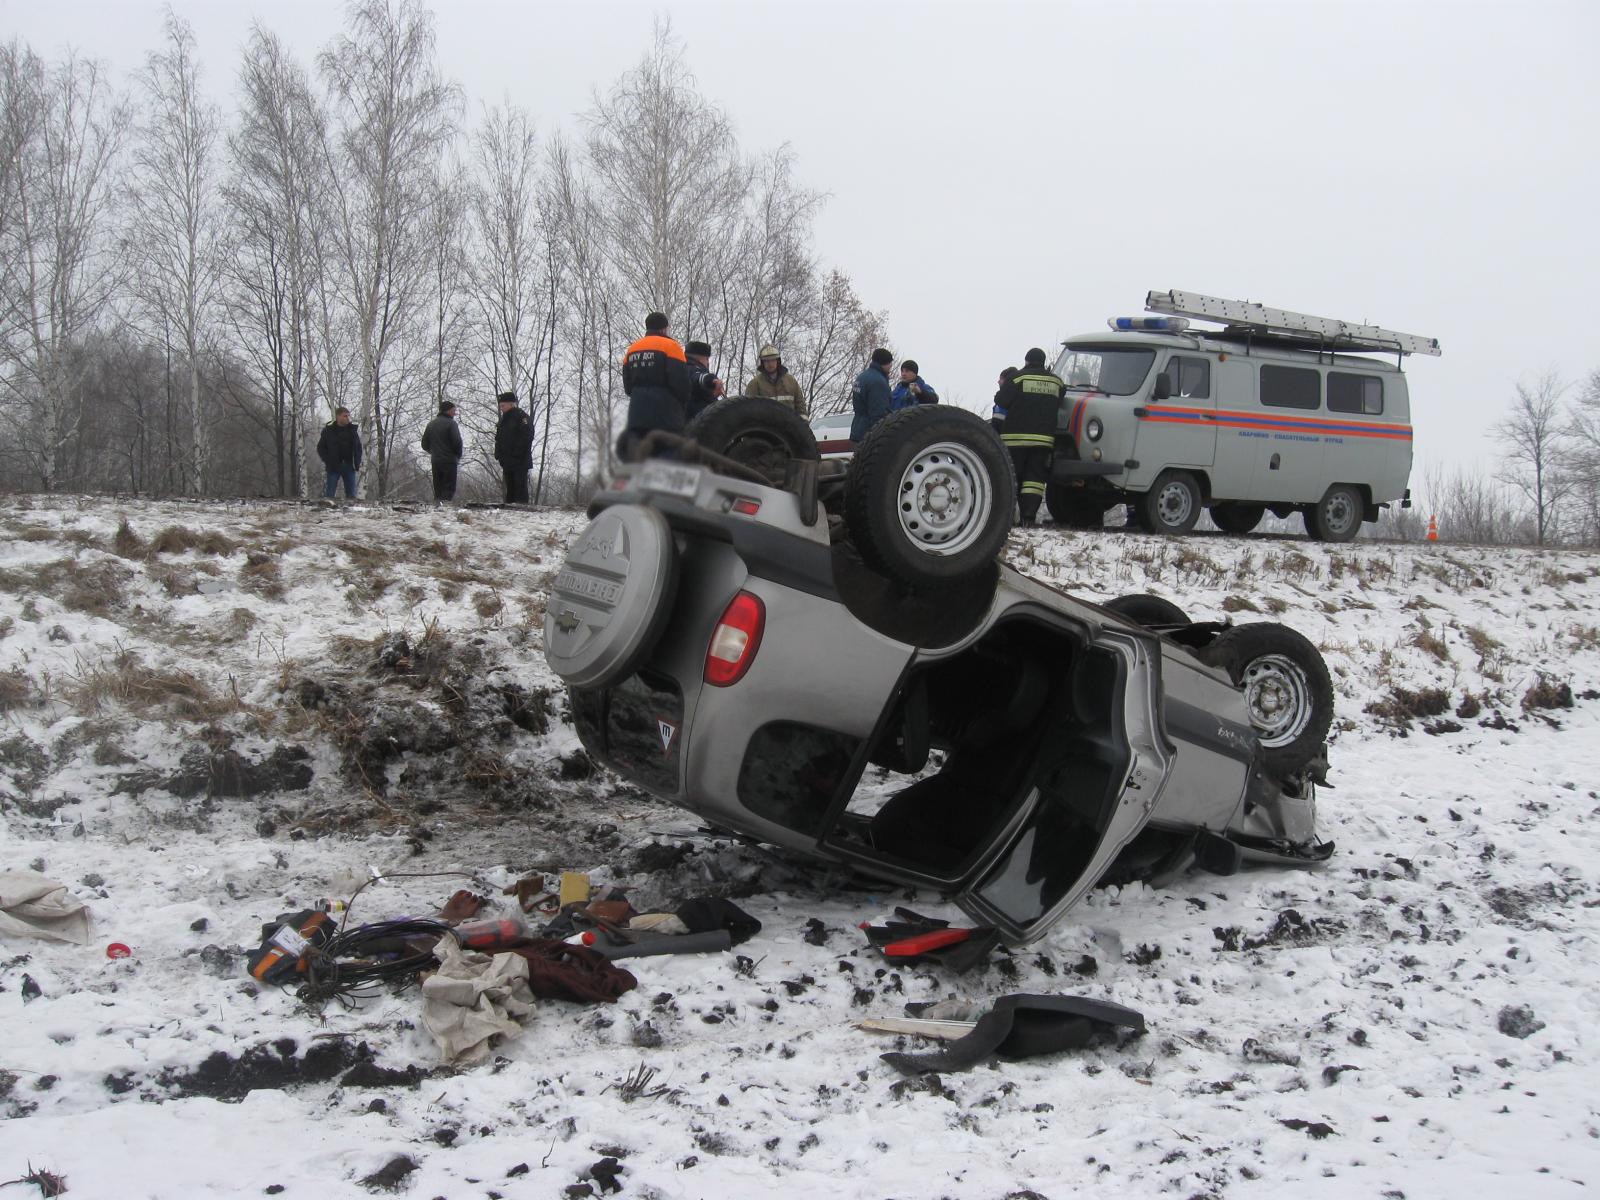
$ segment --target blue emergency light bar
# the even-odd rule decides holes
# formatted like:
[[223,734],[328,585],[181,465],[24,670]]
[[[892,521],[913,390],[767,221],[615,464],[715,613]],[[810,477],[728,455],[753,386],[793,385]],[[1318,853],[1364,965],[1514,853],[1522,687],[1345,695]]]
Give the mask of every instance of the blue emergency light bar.
[[1114,317],[1108,319],[1107,324],[1112,331],[1131,332],[1135,331],[1154,332],[1181,333],[1188,329],[1189,322],[1185,317]]

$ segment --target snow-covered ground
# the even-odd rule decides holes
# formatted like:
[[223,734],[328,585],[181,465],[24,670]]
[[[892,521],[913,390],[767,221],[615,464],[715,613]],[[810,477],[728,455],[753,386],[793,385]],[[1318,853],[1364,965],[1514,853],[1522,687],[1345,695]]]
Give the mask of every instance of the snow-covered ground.
[[[402,1154],[417,1166],[395,1186],[416,1198],[599,1196],[591,1165],[614,1156],[624,1197],[973,1197],[1160,1196],[1565,1197],[1600,1186],[1600,844],[1600,560],[1591,555],[1364,544],[1332,550],[1298,540],[1018,532],[1008,553],[1019,568],[1092,599],[1154,590],[1199,616],[1286,620],[1324,649],[1340,706],[1320,821],[1339,849],[1327,865],[1096,891],[1044,941],[963,978],[928,969],[888,971],[854,926],[900,905],[959,918],[935,897],[870,893],[702,836],[691,819],[584,770],[539,643],[544,591],[581,514],[31,498],[0,505],[0,867],[42,869],[92,906],[89,946],[0,938],[0,1182],[47,1168],[83,1197],[370,1196],[369,1176]],[[633,886],[643,902],[732,893],[765,927],[735,955],[638,960],[639,987],[611,1006],[541,1001],[523,1036],[477,1067],[440,1069],[413,991],[317,1014],[245,977],[243,955],[274,914],[346,895],[373,872],[467,872],[485,888],[565,867]],[[877,1059],[897,1042],[854,1029],[862,1017],[901,1015],[907,1001],[1056,991],[1109,999],[1142,1011],[1150,1032],[1129,1044],[909,1081]],[[385,879],[358,898],[355,919],[431,911],[467,877]],[[207,799],[205,765],[230,754],[272,776],[254,799]],[[681,840],[692,848],[679,862],[638,860],[644,846]],[[642,1065],[657,1072],[643,1094],[627,1100],[620,1085]]]

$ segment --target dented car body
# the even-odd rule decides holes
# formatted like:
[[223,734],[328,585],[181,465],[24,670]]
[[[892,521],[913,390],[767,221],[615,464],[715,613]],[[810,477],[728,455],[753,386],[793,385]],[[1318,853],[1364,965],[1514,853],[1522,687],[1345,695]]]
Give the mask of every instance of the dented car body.
[[574,543],[548,600],[546,658],[569,685],[573,721],[589,754],[633,783],[719,828],[948,896],[1015,945],[1037,939],[1100,879],[1170,874],[1194,863],[1226,874],[1247,858],[1307,864],[1332,852],[1315,834],[1314,778],[1321,776],[1331,689],[1315,650],[1238,634],[1282,627],[1190,623],[1167,602],[1131,617],[1075,598],[999,563],[949,586],[914,591],[873,571],[795,489],[771,487],[699,466],[653,460],[631,466],[590,506],[591,524]]

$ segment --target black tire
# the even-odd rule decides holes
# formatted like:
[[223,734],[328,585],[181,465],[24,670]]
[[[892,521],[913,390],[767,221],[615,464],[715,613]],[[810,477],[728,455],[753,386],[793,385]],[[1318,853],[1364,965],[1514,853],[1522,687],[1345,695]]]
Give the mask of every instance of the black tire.
[[705,448],[729,458],[759,473],[775,486],[783,487],[791,459],[818,460],[820,456],[814,435],[806,422],[786,406],[767,398],[738,396],[722,398],[700,412],[688,425],[685,434]]
[[1221,532],[1233,535],[1244,535],[1253,531],[1258,525],[1265,514],[1266,508],[1264,504],[1255,504],[1239,502],[1220,502],[1212,505],[1209,511],[1212,521]]
[[1321,752],[1334,715],[1333,689],[1327,666],[1316,647],[1294,630],[1277,623],[1253,623],[1226,628],[1200,655],[1203,661],[1224,670],[1244,694],[1252,725],[1255,729],[1266,770],[1281,778],[1301,770]]
[[1045,505],[1051,517],[1058,525],[1075,529],[1102,529],[1108,503],[1083,490],[1054,482],[1046,484]]
[[1136,624],[1144,627],[1186,625],[1191,623],[1186,614],[1173,602],[1161,597],[1149,594],[1131,594],[1118,597],[1105,603],[1103,607],[1124,617]]
[[1158,475],[1148,492],[1138,497],[1134,508],[1140,525],[1146,532],[1179,535],[1189,533],[1198,521],[1203,505],[1201,490],[1193,475],[1184,470],[1167,470]]
[[1009,455],[987,422],[969,411],[943,404],[906,408],[881,419],[862,440],[851,464],[845,487],[846,531],[867,565],[905,586],[916,587],[962,580],[989,569],[1004,545],[1012,523],[1016,486]]
[[1305,514],[1308,532],[1317,540],[1335,543],[1349,542],[1355,538],[1364,519],[1365,503],[1360,491],[1352,485],[1337,483],[1328,488],[1321,500]]

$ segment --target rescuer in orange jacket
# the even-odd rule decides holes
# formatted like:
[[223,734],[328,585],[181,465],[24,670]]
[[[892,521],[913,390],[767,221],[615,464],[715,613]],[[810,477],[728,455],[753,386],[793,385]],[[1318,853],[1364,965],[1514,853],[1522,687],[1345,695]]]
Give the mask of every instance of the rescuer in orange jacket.
[[655,429],[679,433],[685,427],[687,410],[691,395],[691,379],[683,347],[670,336],[670,321],[664,313],[652,312],[645,318],[645,335],[627,347],[622,364],[623,388],[629,399],[626,427],[617,444],[618,457],[628,461],[644,436]]

